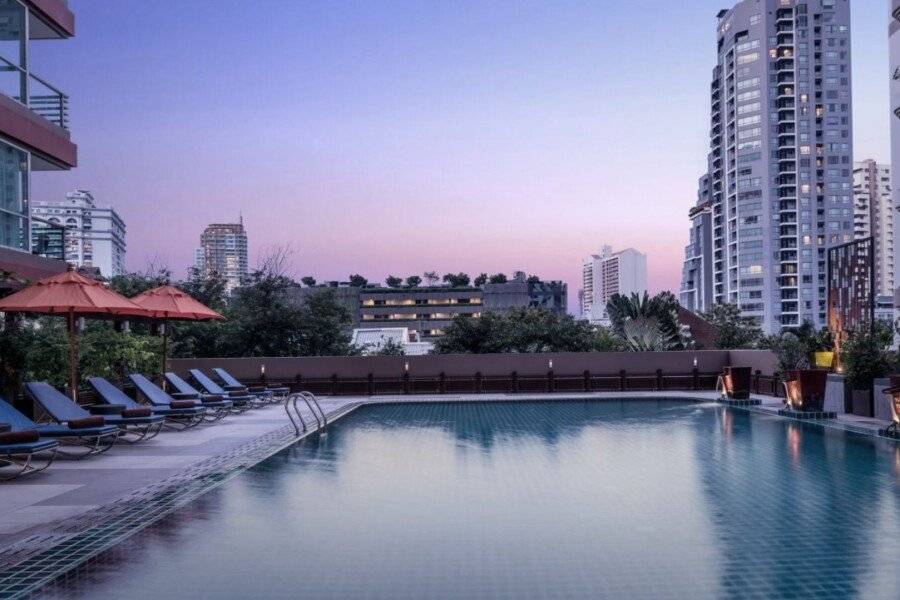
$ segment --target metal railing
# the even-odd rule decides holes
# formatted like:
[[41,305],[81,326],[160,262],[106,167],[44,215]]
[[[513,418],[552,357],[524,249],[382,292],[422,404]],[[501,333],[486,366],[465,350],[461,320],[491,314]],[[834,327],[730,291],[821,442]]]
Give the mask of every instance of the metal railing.
[[29,71],[0,56],[0,91],[28,108],[45,119],[67,130],[69,126],[69,99],[67,95],[40,77]]
[[303,400],[316,422],[316,427],[313,431],[315,432],[320,431],[327,426],[327,418],[318,401],[315,395],[307,391],[300,391],[285,396],[284,404],[284,408],[295,430],[296,435],[299,436],[308,430],[307,423],[303,418],[301,410],[297,405],[300,400]]

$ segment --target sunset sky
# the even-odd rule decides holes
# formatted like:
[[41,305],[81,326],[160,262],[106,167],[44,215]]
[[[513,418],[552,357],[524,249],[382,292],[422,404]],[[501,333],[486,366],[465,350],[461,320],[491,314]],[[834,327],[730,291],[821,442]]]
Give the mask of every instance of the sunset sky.
[[[294,251],[294,274],[336,280],[358,271],[373,280],[431,270],[476,273],[521,270],[569,282],[572,301],[580,284],[580,260],[604,243],[647,252],[651,289],[678,289],[690,208],[708,149],[710,73],[715,59],[715,15],[729,0],[632,0],[628,2],[414,1],[313,2],[292,0],[147,2],[143,0],[69,0],[78,21],[74,40],[33,43],[32,70],[71,95],[72,133],[79,146],[79,168],[67,173],[35,173],[33,198],[54,201],[75,187],[92,190],[101,205],[113,205],[128,223],[128,268],[142,271],[151,259],[183,275],[206,223],[244,218],[250,236],[251,262],[270,245],[289,245]],[[855,0],[853,18],[855,157],[889,161],[887,11],[882,0]]]

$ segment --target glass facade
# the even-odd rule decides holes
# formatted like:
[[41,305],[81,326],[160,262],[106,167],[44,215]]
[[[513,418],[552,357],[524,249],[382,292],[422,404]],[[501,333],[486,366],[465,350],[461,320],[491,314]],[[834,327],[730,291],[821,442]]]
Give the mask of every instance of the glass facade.
[[27,251],[30,249],[30,238],[28,222],[29,208],[28,196],[29,180],[29,154],[7,143],[0,142],[0,246]]

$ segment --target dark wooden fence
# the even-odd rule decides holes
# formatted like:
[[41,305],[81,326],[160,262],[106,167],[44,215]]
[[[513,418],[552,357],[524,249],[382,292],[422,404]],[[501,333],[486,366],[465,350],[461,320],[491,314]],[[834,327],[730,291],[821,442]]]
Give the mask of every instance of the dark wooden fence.
[[170,368],[186,377],[189,369],[196,368],[209,372],[212,367],[223,367],[247,385],[258,385],[262,383],[285,385],[296,391],[307,390],[319,395],[351,396],[421,394],[520,393],[570,393],[604,391],[673,391],[712,390],[723,367],[732,364],[751,364],[756,367],[753,384],[756,393],[777,393],[780,387],[774,373],[774,357],[768,351],[741,351],[741,363],[733,363],[729,351],[698,351],[693,352],[512,354],[498,355],[435,355],[408,357],[325,357],[214,359],[179,359],[170,361]]

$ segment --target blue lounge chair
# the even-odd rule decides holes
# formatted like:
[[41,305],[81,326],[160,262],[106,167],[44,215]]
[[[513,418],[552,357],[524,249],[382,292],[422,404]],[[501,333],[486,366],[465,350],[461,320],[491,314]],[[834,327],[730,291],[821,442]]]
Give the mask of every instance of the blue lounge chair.
[[290,394],[290,388],[285,386],[270,386],[250,387],[244,385],[226,370],[222,368],[213,368],[213,371],[222,382],[226,390],[247,390],[248,393],[255,394],[266,394],[274,401]]
[[60,448],[56,449],[60,455],[76,458],[81,458],[106,451],[113,446],[120,432],[118,427],[86,422],[76,423],[72,425],[38,424],[0,398],[0,420],[11,425],[11,431],[20,431],[37,430],[41,438],[49,438],[62,444],[80,446],[85,450],[78,452],[73,452]]
[[[48,415],[52,419],[58,423],[71,425],[92,418],[96,421],[97,415],[86,410],[46,382],[30,382],[25,384],[26,390]],[[109,410],[102,410],[100,423],[106,425],[114,425],[122,431],[120,438],[128,443],[135,443],[155,437],[161,429],[165,421],[165,417],[152,415],[150,409],[132,410],[123,407],[121,412],[110,414]],[[95,412],[100,411],[100,407],[95,407]]]
[[233,403],[229,400],[215,399],[211,397],[202,399],[198,393],[191,398],[185,397],[179,399],[175,398],[143,375],[135,373],[129,375],[129,379],[141,395],[155,407],[164,408],[173,408],[177,406],[186,406],[188,402],[193,406],[203,410],[205,419],[209,421],[219,420],[233,410]]
[[246,389],[230,391],[223,388],[204,373],[198,369],[190,369],[189,372],[192,378],[206,393],[222,395],[233,400],[240,398],[248,403],[250,407],[257,407],[267,403],[267,400],[260,397],[259,395],[248,393]]
[[173,372],[165,372],[166,381],[174,388],[175,392],[170,392],[171,396],[176,399],[187,398],[198,398],[205,402],[209,400],[226,400],[231,401],[233,406],[232,412],[243,412],[251,408],[250,398],[240,397],[233,397],[226,393],[219,394],[202,392],[193,387],[192,385]]
[[[170,405],[163,407],[154,406],[150,407],[152,414],[164,416],[166,425],[174,429],[183,430],[196,426],[204,420],[205,410],[193,401],[184,401],[186,405],[174,407]],[[136,409],[147,408],[138,403],[103,377],[92,377],[87,380],[102,401],[111,405],[121,405],[129,409]]]
[[[35,429],[27,429],[13,428],[12,424],[3,422],[0,425],[0,482],[15,479],[22,476],[39,472],[50,466],[55,458],[59,443],[49,439],[41,439],[39,432]],[[43,464],[37,467],[34,461],[35,456],[44,453],[49,453],[41,458]],[[1,398],[0,403],[6,404]],[[5,467],[12,467],[8,471]]]

